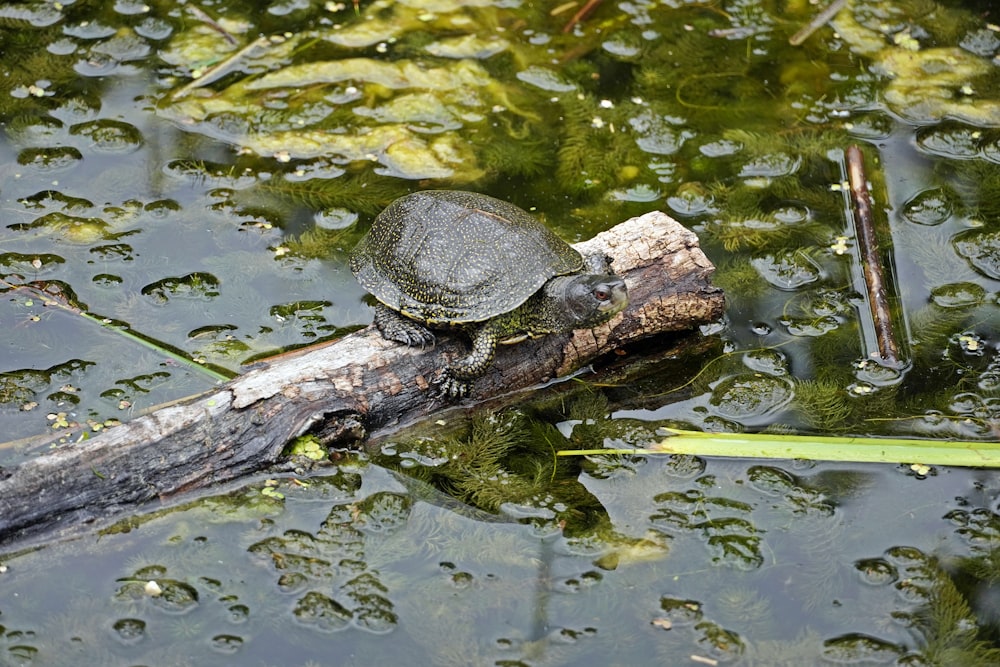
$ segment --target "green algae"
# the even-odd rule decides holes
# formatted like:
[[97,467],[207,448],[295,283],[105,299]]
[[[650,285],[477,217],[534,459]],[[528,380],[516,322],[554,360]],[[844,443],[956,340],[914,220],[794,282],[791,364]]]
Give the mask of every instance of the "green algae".
[[[796,50],[782,43],[815,9],[808,2],[606,3],[563,34],[574,10],[550,3],[376,2],[275,4],[259,12],[227,2],[209,6],[216,28],[174,5],[25,3],[0,9],[5,51],[19,63],[0,84],[4,137],[3,279],[72,286],[83,304],[190,357],[234,369],[266,353],[341,334],[370,321],[343,260],[372,217],[395,197],[421,187],[464,187],[514,199],[573,240],[652,208],[669,209],[698,233],[728,294],[727,319],[705,330],[718,341],[713,352],[604,390],[611,400],[559,399],[416,436],[367,457],[334,451],[345,472],[279,475],[185,513],[125,521],[96,544],[81,539],[57,563],[11,560],[0,648],[16,660],[168,663],[231,660],[285,665],[328,660],[331,646],[361,663],[496,664],[678,664],[693,659],[806,665],[821,660],[993,663],[987,619],[970,606],[996,576],[991,544],[996,530],[990,476],[937,467],[830,465],[787,460],[764,466],[688,455],[641,455],[670,428],[922,436],[938,441],[992,437],[997,419],[996,274],[991,268],[998,188],[993,20],[931,2],[856,3]],[[36,297],[8,301],[0,314],[22,361],[0,372],[3,415],[75,435],[127,415],[178,371],[161,355],[123,354],[120,339],[99,346],[92,332],[68,326]],[[878,203],[891,225],[913,363],[896,370],[864,358],[857,322],[863,304],[851,279],[854,244],[842,187],[842,148],[853,141],[863,145]],[[195,590],[199,602],[183,615],[145,596],[149,579],[179,599]],[[142,363],[94,379],[108,358]],[[578,460],[552,460],[560,447],[598,450]],[[90,341],[67,362],[50,351]],[[112,542],[129,555],[120,562],[101,550]],[[100,604],[124,589],[110,612]]]

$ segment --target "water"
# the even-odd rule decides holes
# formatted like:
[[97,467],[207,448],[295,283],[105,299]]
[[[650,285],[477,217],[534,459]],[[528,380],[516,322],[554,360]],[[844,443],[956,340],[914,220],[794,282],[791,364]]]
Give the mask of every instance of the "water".
[[[695,656],[731,664],[812,664],[823,656],[834,662],[896,661],[927,648],[960,650],[961,664],[989,664],[973,629],[996,624],[992,586],[967,584],[990,559],[989,543],[996,531],[995,477],[945,469],[919,480],[905,466],[766,464],[720,460],[674,466],[639,459],[607,476],[585,471],[574,483],[591,498],[562,513],[590,527],[568,531],[558,507],[509,508],[489,518],[369,465],[349,465],[336,475],[305,480],[309,488],[279,479],[283,501],[269,500],[254,486],[146,520],[123,531],[60,544],[5,561],[3,615],[5,660],[10,664],[365,664],[397,660],[420,664],[683,664]],[[952,608],[930,614],[943,596]],[[882,644],[858,646],[857,633]],[[154,597],[146,591],[150,580],[163,592]],[[953,606],[964,597],[972,607]]]
[[[997,20],[989,6],[869,3],[844,12],[796,49],[786,41],[815,11],[811,5],[738,0],[717,4],[607,2],[563,33],[579,6],[409,1],[278,5],[256,11],[231,2],[200,6],[120,2],[108,7],[30,3],[0,7],[0,291],[0,321],[8,335],[0,357],[0,441],[0,465],[8,466],[167,401],[202,390],[261,356],[340,335],[368,323],[371,312],[346,266],[346,255],[377,212],[399,194],[430,187],[466,188],[510,199],[574,242],[648,209],[661,208],[697,231],[727,293],[727,313],[695,356],[651,367],[621,388],[554,388],[507,410],[395,435],[317,469],[256,479],[171,509],[145,508],[111,530],[0,558],[0,664],[485,664],[997,664],[997,476],[992,472],[940,467],[634,456],[553,457],[557,448],[648,447],[663,427],[995,439],[998,402],[996,203],[1000,191]],[[844,148],[861,145],[875,202],[902,360],[886,365],[871,359],[872,338],[845,188]]]

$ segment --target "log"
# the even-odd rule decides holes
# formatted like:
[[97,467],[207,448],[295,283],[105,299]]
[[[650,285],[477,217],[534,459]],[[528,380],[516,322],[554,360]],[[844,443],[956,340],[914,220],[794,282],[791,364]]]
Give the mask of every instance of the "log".
[[[69,535],[105,523],[150,502],[178,502],[182,495],[233,481],[276,465],[288,440],[312,432],[329,446],[354,446],[368,434],[415,421],[449,405],[435,396],[432,381],[447,362],[464,354],[468,343],[457,336],[442,335],[434,349],[418,350],[387,341],[370,326],[330,343],[277,357],[217,389],[156,410],[85,440],[64,446],[0,471],[0,547],[7,548]],[[612,268],[627,281],[631,305],[602,327],[500,347],[495,365],[472,386],[474,399],[487,399],[568,374],[625,345],[666,332],[688,330],[718,319],[723,312],[724,295],[708,281],[715,268],[698,247],[697,236],[663,213],[653,212],[623,223],[575,247],[585,254],[603,250],[613,261]]]

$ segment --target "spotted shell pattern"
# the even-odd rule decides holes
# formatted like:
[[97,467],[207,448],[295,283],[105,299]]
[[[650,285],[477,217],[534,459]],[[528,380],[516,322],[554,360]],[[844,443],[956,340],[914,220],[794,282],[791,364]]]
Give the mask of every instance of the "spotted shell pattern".
[[552,277],[582,272],[585,264],[580,254],[525,211],[512,204],[478,193],[439,190],[418,192],[395,200],[375,218],[370,232],[358,244],[351,256],[351,268],[362,286],[389,307],[426,324],[460,324],[484,321],[519,307]]

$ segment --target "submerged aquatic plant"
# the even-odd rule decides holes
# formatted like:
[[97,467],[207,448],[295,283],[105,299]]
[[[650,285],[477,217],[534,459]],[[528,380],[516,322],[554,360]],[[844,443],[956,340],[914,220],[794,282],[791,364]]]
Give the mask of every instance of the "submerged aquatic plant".
[[415,460],[424,460],[434,465],[417,471],[420,477],[431,480],[460,499],[487,510],[496,511],[503,502],[518,502],[535,494],[539,489],[537,482],[512,473],[505,462],[512,452],[522,444],[528,432],[526,424],[516,414],[500,421],[491,415],[480,415],[473,418],[465,431],[441,437],[422,437],[396,444],[393,451],[408,451]]

